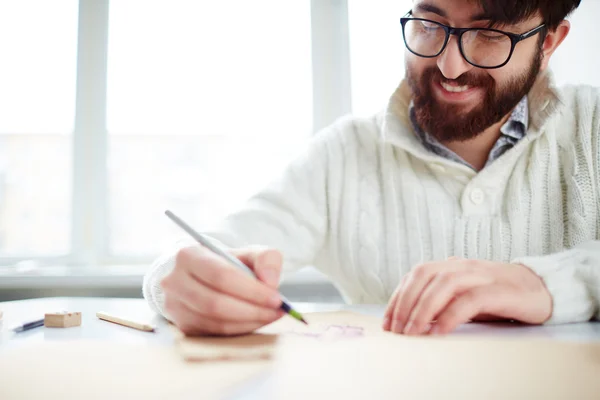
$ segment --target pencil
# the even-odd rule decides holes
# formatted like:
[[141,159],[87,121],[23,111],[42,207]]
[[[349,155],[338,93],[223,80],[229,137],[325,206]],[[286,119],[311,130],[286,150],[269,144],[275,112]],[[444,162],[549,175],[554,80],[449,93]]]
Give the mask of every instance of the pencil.
[[151,332],[156,329],[151,325],[119,317],[103,312],[97,312],[96,315],[99,319],[111,322],[122,325],[128,327],[144,331]]
[[[205,247],[226,259],[232,265],[256,277],[254,273],[251,269],[238,259],[234,257],[213,243],[204,236],[193,229],[186,223],[170,211],[166,209],[165,213],[171,220],[185,231],[197,241]],[[308,325],[308,324],[299,312],[293,309],[289,302],[284,296],[280,294],[282,301],[280,308],[294,318]]]

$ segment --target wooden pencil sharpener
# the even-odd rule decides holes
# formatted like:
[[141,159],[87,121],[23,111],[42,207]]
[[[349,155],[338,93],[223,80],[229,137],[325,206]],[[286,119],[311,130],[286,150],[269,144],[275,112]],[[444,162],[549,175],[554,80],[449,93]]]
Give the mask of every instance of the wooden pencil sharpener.
[[62,312],[50,313],[46,313],[44,319],[44,326],[47,327],[65,328],[79,326],[81,325],[81,312],[68,312],[64,311]]

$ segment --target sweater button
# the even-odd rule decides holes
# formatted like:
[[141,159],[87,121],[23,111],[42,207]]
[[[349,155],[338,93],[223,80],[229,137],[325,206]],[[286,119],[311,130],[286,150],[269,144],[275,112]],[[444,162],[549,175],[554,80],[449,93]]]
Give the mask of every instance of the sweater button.
[[480,189],[476,188],[471,191],[470,196],[471,201],[476,205],[478,205],[482,204],[485,198],[484,192]]

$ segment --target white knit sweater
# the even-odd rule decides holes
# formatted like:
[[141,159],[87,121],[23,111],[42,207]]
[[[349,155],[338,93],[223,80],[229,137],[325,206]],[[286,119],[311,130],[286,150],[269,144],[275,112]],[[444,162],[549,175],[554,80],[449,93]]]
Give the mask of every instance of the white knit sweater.
[[[584,321],[600,317],[600,91],[590,87],[555,88],[550,74],[541,75],[529,95],[530,121],[527,136],[493,163],[478,173],[465,166],[426,151],[414,134],[407,114],[411,96],[406,81],[402,83],[391,98],[387,110],[371,118],[344,117],[315,136],[304,151],[277,180],[248,201],[244,208],[226,218],[217,230],[207,233],[229,247],[259,244],[278,248],[285,257],[285,273],[313,264],[333,280],[349,303],[386,303],[402,277],[416,265],[453,256],[525,264],[543,278],[554,299],[552,323]],[[158,283],[173,268],[173,251],[157,260],[145,278],[143,294],[153,308],[164,315],[164,296]]]

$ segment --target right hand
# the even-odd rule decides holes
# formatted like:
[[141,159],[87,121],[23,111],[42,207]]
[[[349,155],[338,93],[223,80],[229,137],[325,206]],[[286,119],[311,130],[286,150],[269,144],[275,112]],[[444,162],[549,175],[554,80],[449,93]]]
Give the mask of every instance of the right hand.
[[249,333],[280,318],[284,313],[280,308],[282,301],[277,290],[282,264],[282,257],[279,251],[261,248],[247,248],[231,251],[231,253],[256,273],[257,279],[229,264],[226,260],[200,245],[196,245],[178,250],[174,270],[161,281],[165,297],[165,309],[172,321],[185,335],[236,335]]

